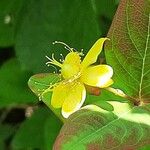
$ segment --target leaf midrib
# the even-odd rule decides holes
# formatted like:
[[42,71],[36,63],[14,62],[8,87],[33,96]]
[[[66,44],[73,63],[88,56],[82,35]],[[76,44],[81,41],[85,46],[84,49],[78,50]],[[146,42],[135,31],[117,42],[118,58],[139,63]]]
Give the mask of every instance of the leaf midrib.
[[150,34],[150,13],[149,15],[148,24],[148,28],[145,47],[144,54],[144,56],[142,56],[142,55],[139,51],[132,38],[130,33],[129,20],[128,7],[129,9],[129,1],[127,0],[126,13],[127,28],[129,36],[130,39],[133,45],[142,59],[143,59],[142,64],[141,72],[141,76],[139,86],[139,96],[138,94],[140,102],[142,99],[142,87],[144,75],[145,63],[147,53],[149,40]]
[[149,39],[150,35],[150,15],[149,13],[148,27],[148,32],[146,40],[146,46],[145,47],[143,61],[142,66],[141,77],[140,84],[139,97],[140,101],[142,98],[142,86],[144,74],[145,64],[146,56],[148,48]]

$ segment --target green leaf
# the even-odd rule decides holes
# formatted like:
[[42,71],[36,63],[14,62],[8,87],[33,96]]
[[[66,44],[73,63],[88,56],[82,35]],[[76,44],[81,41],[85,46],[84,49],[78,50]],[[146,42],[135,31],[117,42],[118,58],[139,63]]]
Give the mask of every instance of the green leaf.
[[42,74],[37,74],[33,76],[29,79],[28,84],[30,88],[39,98],[39,100],[42,100],[56,115],[63,121],[64,119],[61,114],[61,110],[60,109],[56,109],[51,106],[51,100],[52,92],[53,91],[49,90],[50,86],[51,86],[60,81],[61,80],[61,76],[57,74],[47,73],[40,73]]
[[1,139],[5,140],[13,134],[15,130],[15,127],[5,124],[6,125],[0,124],[0,139]]
[[57,138],[54,146],[54,150],[56,149],[67,150],[76,150],[97,149],[101,149],[105,150],[112,149],[129,149],[136,150],[136,149],[141,147],[146,144],[150,144],[150,121],[149,123],[150,117],[150,105],[146,105],[148,106],[135,107],[127,112],[122,114],[118,116],[108,111],[105,111],[99,108],[93,109],[93,111],[90,107],[89,109],[81,110],[71,115],[64,125],[60,132],[60,133]]
[[[116,11],[117,7],[115,0],[91,0],[92,3],[94,8],[95,8],[96,13],[97,11],[97,17],[98,15],[97,19],[99,20],[99,26],[102,32],[102,36],[106,36],[109,28],[111,24],[113,17]],[[105,56],[104,55],[102,50],[101,56]]]
[[121,1],[114,19],[111,27],[109,31],[108,36],[111,40],[111,41],[107,43],[105,49],[106,53],[107,61],[114,69],[114,79],[116,87],[121,89],[129,95],[142,102],[146,103],[150,101],[150,0],[139,0],[141,1],[133,0],[121,0]]
[[34,75],[32,77],[31,76],[28,82],[28,84],[31,90],[39,97],[40,97],[42,93],[52,85],[53,85],[59,81],[60,81],[61,77],[60,79],[60,75],[56,74],[48,73],[43,73]]
[[1,144],[0,150],[5,150],[5,146],[3,141],[0,139],[0,146]]
[[96,40],[100,36],[100,32],[98,28],[98,23],[96,20],[96,15],[91,4],[91,0],[83,1],[74,0],[71,3],[66,0],[57,1],[55,0],[32,0],[27,3],[27,7],[23,7],[25,12],[23,15],[24,16],[19,29],[16,40],[17,40],[16,45],[16,49],[17,55],[23,67],[23,68],[27,68],[31,70],[35,73],[40,72],[47,69],[45,65],[46,60],[45,55],[51,56],[52,53],[55,53],[56,58],[59,58],[60,53],[65,55],[68,51],[62,47],[64,46],[59,47],[51,45],[54,40],[62,41],[79,50],[84,47],[85,52],[90,49],[90,47]]
[[15,105],[23,103],[35,103],[36,101],[34,96],[30,91],[27,85],[27,83],[28,79],[31,74],[30,72],[21,70],[21,68],[19,62],[15,58],[9,60],[1,66],[0,71],[0,80],[1,78],[0,85],[1,85],[0,92],[0,107],[4,107],[10,105]]
[[23,0],[1,0],[0,3],[0,33],[1,37],[0,35],[0,45],[1,47],[12,46],[15,42],[16,29],[18,28],[18,20],[20,16],[18,15],[20,15],[20,11],[22,7],[23,3]]
[[[23,122],[21,126],[17,132],[12,142],[12,148],[16,150],[25,149],[25,150],[30,148],[31,149],[38,149],[47,150],[51,149],[52,147],[51,143],[53,143],[56,136],[61,126],[61,124],[54,115],[52,115],[48,109],[44,108],[39,108],[39,109],[35,111],[31,118],[29,118],[24,122]],[[49,141],[49,145],[48,143]],[[49,146],[49,149],[48,148]]]
[[115,2],[116,4],[115,0],[110,0],[112,1],[108,0],[100,0],[102,1],[96,0],[91,0],[92,2],[93,7],[94,7],[96,12],[98,13],[96,14],[101,15],[98,17],[104,17],[105,16],[110,19],[112,19],[113,15],[114,16],[116,8],[116,6]]
[[6,140],[8,140],[14,133],[16,129],[15,127],[5,124],[3,125],[4,124],[0,124],[0,150],[5,150],[6,148],[5,149],[5,144]]
[[60,120],[57,119],[56,116],[52,115],[53,116],[49,117],[45,123],[44,138],[45,143],[45,147],[46,149],[44,150],[48,150],[52,149],[54,143],[57,136],[58,135],[62,125],[62,121],[61,123]]
[[121,0],[115,0],[115,2],[117,5],[120,1]]
[[149,150],[150,149],[150,145],[147,145],[143,147],[137,150]]

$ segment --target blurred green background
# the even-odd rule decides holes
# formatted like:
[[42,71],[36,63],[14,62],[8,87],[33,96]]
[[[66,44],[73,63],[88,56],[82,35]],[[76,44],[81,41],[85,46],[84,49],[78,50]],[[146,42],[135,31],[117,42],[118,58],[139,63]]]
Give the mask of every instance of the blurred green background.
[[37,73],[46,72],[51,72],[55,71],[55,68],[45,66],[46,61],[45,54],[51,57],[51,53],[55,53],[55,59],[61,59],[61,53],[65,57],[68,51],[59,45],[52,45],[52,42],[56,40],[65,42],[75,49],[79,50],[84,49],[84,53],[86,53],[94,42],[100,37],[106,36],[119,2],[119,0],[75,0],[71,1],[67,0],[29,0],[31,1],[23,0],[0,0],[0,80],[0,150],[51,150],[56,137],[62,125],[61,121],[57,118],[54,115],[42,102],[39,102],[37,97],[29,90],[27,83],[30,76]]

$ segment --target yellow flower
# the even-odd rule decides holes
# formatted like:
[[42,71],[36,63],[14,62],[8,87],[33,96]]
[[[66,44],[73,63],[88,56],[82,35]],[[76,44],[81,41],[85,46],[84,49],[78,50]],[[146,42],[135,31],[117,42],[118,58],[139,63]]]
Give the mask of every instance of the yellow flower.
[[[100,38],[100,39],[96,41],[96,42],[89,51],[81,63],[81,53],[75,51],[67,45],[65,45],[69,50],[70,51],[65,58],[64,62],[62,63],[59,62],[54,59],[54,56],[52,56],[52,59],[46,56],[50,61],[46,63],[48,64],[52,64],[60,67],[61,69],[61,75],[63,79],[63,80],[55,85],[52,90],[53,92],[51,100],[51,105],[55,108],[62,108],[62,113],[63,117],[67,118],[69,115],[76,111],[80,109],[84,102],[86,97],[86,92],[85,85],[97,87],[101,88],[105,88],[113,84],[113,80],[111,78],[113,74],[113,69],[109,66],[104,64],[92,66],[92,64],[96,62],[98,56],[102,50],[105,40],[108,40],[108,38]],[[61,42],[56,42],[56,43],[60,43],[65,44]]]

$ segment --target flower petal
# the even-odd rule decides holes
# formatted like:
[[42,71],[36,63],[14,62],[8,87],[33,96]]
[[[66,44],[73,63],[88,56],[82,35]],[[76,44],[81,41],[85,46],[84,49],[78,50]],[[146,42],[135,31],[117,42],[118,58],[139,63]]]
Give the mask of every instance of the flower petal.
[[100,87],[102,88],[104,88],[108,87],[114,83],[115,82],[111,79],[110,79],[102,86]]
[[89,51],[85,57],[81,64],[83,69],[84,68],[85,68],[92,64],[96,62],[98,56],[102,50],[104,42],[107,40],[110,40],[107,38],[100,38],[100,39],[96,41],[96,42]]
[[55,108],[61,108],[66,97],[69,91],[70,87],[68,84],[63,84],[62,82],[60,83],[55,87],[54,87],[52,96],[51,101],[51,105]]
[[78,53],[76,52],[70,52],[70,54],[69,52],[65,58],[64,63],[67,64],[73,64],[80,65],[81,59]]
[[86,96],[86,92],[85,88],[83,84],[79,82],[75,82],[73,86],[71,87],[69,92],[67,93],[68,95],[65,100],[62,107],[62,115],[66,118],[68,118],[70,114],[71,114],[76,111],[80,109],[80,108],[83,104],[85,100]]
[[113,80],[111,78],[113,74],[113,70],[112,67],[111,67],[107,65],[99,65],[95,66],[92,66],[85,69],[82,74],[80,78],[82,80],[80,81],[88,85],[93,86],[99,87],[102,88],[110,86],[113,82]]
[[68,79],[79,73],[81,64],[80,65],[81,60],[79,54],[76,52],[70,52],[65,58],[65,59],[61,68],[61,73],[64,79]]

